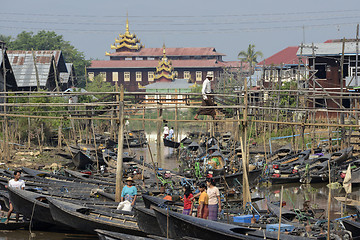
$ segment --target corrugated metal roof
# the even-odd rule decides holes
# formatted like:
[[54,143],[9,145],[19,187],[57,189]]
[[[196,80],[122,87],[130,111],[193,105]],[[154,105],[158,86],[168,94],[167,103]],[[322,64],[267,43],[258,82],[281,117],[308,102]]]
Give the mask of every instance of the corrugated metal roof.
[[[37,86],[36,75],[33,58],[32,51],[7,51],[9,59],[12,66],[17,83],[18,87],[33,87]],[[52,58],[54,57],[57,64],[60,72],[66,71],[66,67],[60,50],[53,50],[51,51],[34,51],[40,84],[41,87],[45,87],[49,76]]]
[[[159,61],[157,60],[103,60],[99,61],[97,60],[93,60],[89,69],[94,68],[157,68]],[[172,64],[174,68],[197,68],[202,67],[207,68],[209,67],[214,68],[218,68],[227,66],[226,62],[217,61],[213,59],[208,60],[172,60]],[[240,66],[232,63],[228,66],[232,65],[235,66]]]
[[[326,43],[318,43],[314,44],[315,50],[315,55],[318,56],[340,55],[342,54],[342,42],[328,42]],[[344,54],[347,55],[355,55],[356,53],[356,43],[354,42],[346,42],[345,45]],[[312,56],[312,50],[311,45],[313,44],[304,44],[308,47],[302,49],[302,55],[305,56]],[[299,48],[298,52],[297,50],[297,55],[300,56],[300,53],[301,49]]]
[[194,83],[188,83],[188,80],[186,79],[176,79],[172,82],[158,82],[150,84],[145,86],[146,89],[187,89],[194,85]]
[[[215,51],[217,50],[213,47],[201,47],[195,48],[166,48],[166,54],[168,57],[175,56],[224,56],[226,55]],[[163,48],[142,48],[140,51],[136,52],[118,52],[110,53],[110,56],[138,56],[155,57],[162,56],[163,54]]]

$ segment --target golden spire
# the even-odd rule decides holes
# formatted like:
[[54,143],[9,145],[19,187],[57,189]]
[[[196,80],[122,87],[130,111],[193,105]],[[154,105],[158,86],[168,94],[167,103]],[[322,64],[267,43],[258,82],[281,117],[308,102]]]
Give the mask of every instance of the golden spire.
[[129,28],[128,17],[128,13],[127,11],[126,18],[126,33],[129,34]]
[[163,57],[167,57],[166,56],[165,43],[163,43]]

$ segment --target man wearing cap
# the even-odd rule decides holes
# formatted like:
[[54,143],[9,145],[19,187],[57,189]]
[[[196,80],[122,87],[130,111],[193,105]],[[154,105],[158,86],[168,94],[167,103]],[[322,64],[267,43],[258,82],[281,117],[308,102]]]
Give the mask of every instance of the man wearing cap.
[[[213,76],[207,73],[206,78],[203,82],[202,91],[202,98],[203,96],[202,102],[202,106],[215,106],[215,105],[211,96],[207,95],[211,93],[211,81],[213,80]],[[209,115],[213,117],[214,120],[216,116],[216,112],[214,108],[200,108],[194,118],[196,120],[198,120],[198,116],[201,115]]]
[[137,195],[137,188],[134,186],[132,186],[133,182],[133,179],[130,177],[129,176],[126,180],[127,185],[123,187],[121,195],[121,202],[125,201],[123,200],[128,200],[131,204],[131,206],[134,206]]

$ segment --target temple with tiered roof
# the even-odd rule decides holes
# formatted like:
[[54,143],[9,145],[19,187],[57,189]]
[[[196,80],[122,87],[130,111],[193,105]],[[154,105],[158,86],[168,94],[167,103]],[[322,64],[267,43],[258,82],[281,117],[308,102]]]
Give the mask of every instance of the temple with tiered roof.
[[239,61],[226,62],[221,58],[225,55],[216,51],[214,47],[166,48],[146,48],[137,37],[135,34],[130,33],[129,28],[129,22],[127,17],[126,22],[126,29],[124,34],[119,34],[111,48],[112,52],[106,52],[105,55],[109,57],[109,60],[93,60],[90,67],[87,68],[88,77],[90,81],[96,76],[100,75],[105,81],[120,85],[121,84],[129,91],[143,91],[142,87],[157,82],[174,82],[175,78],[185,79],[190,83],[194,83],[201,84],[207,74],[214,75],[215,82],[225,67],[240,67]]
[[156,70],[154,78],[154,82],[172,82],[175,78],[174,67],[173,69],[172,63],[167,57],[166,55],[165,44],[163,46],[163,56],[161,60],[159,61],[158,66],[157,68],[156,66]]

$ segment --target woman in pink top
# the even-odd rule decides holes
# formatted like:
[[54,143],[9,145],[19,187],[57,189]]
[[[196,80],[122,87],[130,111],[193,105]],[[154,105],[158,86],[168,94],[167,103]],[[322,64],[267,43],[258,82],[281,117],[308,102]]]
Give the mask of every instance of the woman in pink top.
[[211,178],[210,178],[206,180],[208,188],[207,189],[207,193],[209,198],[208,205],[209,212],[208,219],[210,220],[217,221],[218,216],[218,212],[222,211],[221,210],[221,205],[219,189],[215,186],[215,180]]

